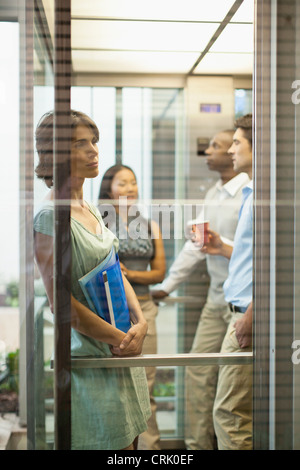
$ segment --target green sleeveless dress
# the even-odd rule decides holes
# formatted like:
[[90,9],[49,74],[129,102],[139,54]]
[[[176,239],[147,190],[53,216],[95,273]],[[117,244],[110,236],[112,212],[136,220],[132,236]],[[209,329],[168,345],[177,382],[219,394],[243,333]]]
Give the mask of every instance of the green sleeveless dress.
[[[71,369],[71,415],[72,449],[83,450],[116,450],[124,448],[130,445],[135,437],[147,429],[146,423],[150,416],[149,395],[144,368],[137,367],[133,368],[110,368]],[[71,290],[74,297],[88,307],[86,300],[78,282],[80,278],[100,263],[110,251],[113,244],[118,250],[118,239],[104,225],[101,217],[96,207],[89,205],[90,210],[100,223],[102,230],[102,235],[96,235],[88,231],[80,222],[71,217],[72,271],[72,283]],[[111,353],[108,345],[88,337],[71,328],[71,356],[110,357]],[[34,231],[53,236],[53,203],[49,200],[38,212],[34,220]]]

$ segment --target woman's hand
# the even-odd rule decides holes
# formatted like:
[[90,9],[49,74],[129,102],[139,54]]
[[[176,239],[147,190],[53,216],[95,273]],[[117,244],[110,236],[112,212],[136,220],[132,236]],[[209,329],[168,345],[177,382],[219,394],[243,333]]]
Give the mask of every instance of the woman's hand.
[[114,355],[121,356],[133,356],[140,355],[142,351],[143,342],[147,332],[148,327],[146,321],[144,321],[136,324],[131,327],[128,331],[126,335],[123,339],[119,346],[112,346],[111,350]]
[[122,272],[126,277],[127,275],[127,269],[124,264],[120,262],[120,267]]
[[112,353],[119,356],[133,356],[141,354],[142,350],[143,343],[148,329],[148,326],[135,293],[126,276],[123,275],[123,279],[125,292],[130,313],[130,318],[133,324],[133,325],[122,339],[118,346],[111,347]]
[[120,265],[121,271],[123,274],[128,279],[129,283],[132,279],[131,271],[128,269],[126,267],[123,263],[120,262]]

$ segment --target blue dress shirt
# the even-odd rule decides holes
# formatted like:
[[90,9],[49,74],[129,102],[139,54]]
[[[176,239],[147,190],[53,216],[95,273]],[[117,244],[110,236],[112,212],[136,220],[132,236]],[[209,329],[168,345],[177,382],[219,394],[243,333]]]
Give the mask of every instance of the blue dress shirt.
[[253,181],[251,181],[243,190],[243,201],[240,212],[238,225],[236,231],[234,239],[234,246],[229,265],[229,272],[228,277],[223,286],[225,295],[225,301],[239,307],[247,308],[252,300],[253,274],[252,270],[253,266]]

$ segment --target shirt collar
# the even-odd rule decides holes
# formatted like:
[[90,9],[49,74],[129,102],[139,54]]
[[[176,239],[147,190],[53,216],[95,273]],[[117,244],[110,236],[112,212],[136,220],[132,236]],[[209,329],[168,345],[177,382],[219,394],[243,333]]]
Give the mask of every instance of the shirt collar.
[[250,180],[248,184],[244,187],[242,191],[245,198],[250,192],[253,192],[253,180]]
[[225,190],[229,195],[233,197],[241,187],[241,186],[245,186],[250,181],[248,175],[245,173],[241,173],[236,176],[223,185],[222,180],[218,180],[217,185],[216,185],[218,190],[221,191]]

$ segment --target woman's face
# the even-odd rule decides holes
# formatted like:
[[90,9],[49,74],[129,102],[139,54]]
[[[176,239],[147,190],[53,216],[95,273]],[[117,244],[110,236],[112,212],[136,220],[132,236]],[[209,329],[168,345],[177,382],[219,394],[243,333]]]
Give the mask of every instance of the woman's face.
[[[130,170],[124,168],[115,174],[112,180],[111,185],[111,190],[110,195],[111,199],[117,200],[123,205],[131,205],[135,203],[138,197],[138,188],[135,176]],[[121,200],[118,199],[121,198]]]
[[87,178],[93,178],[97,176],[99,172],[98,165],[98,153],[97,138],[89,128],[83,125],[79,125],[75,130],[73,134],[71,148],[71,173],[72,177]]

